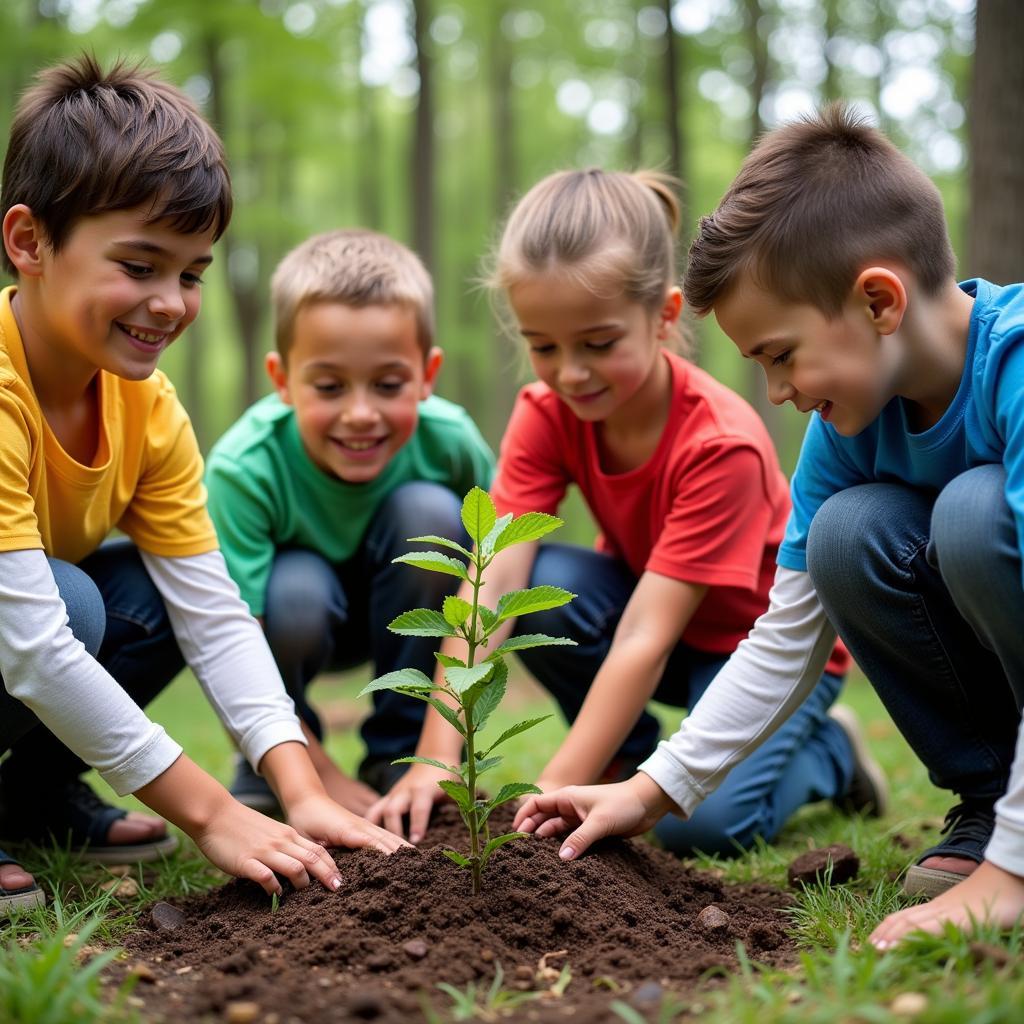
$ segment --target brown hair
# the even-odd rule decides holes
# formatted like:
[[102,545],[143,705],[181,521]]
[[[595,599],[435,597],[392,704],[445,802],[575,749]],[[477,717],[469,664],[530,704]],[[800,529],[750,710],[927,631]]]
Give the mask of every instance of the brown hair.
[[954,276],[955,263],[938,190],[928,178],[879,131],[843,103],[834,103],[814,115],[780,127],[766,134],[751,152],[714,213],[700,219],[696,236],[691,246],[683,286],[686,303],[698,315],[706,315],[746,270],[766,290],[785,300],[811,304],[830,317],[839,312],[860,270],[878,260],[892,260],[909,268],[926,294],[934,294]]
[[[186,94],[138,66],[119,61],[105,73],[91,54],[42,71],[17,105],[4,164],[0,203],[4,212],[23,202],[44,227],[49,245],[57,252],[81,218],[151,203],[150,222],[165,221],[182,233],[197,233],[214,227],[218,238],[228,225],[232,208],[230,182],[221,141]],[[17,273],[5,251],[3,264],[12,273]]]
[[275,321],[276,348],[286,363],[292,340],[295,319],[300,309],[315,302],[336,302],[357,308],[374,305],[407,307],[415,313],[418,339],[425,358],[434,343],[434,298],[431,277],[420,260],[409,248],[382,234],[364,229],[341,229],[313,236],[292,250],[281,260],[272,277],[271,290]]
[[610,172],[594,169],[558,172],[539,181],[516,205],[505,226],[488,279],[490,286],[505,292],[525,277],[553,271],[567,273],[594,290],[608,284],[651,311],[660,309],[676,276],[675,238],[681,215],[673,178],[650,171]]

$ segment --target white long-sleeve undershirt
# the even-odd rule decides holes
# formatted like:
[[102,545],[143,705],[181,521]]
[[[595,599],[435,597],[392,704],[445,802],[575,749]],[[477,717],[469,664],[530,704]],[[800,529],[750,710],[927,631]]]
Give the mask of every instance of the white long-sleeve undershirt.
[[[653,755],[640,766],[680,808],[685,817],[722,782],[729,770],[763,744],[797,708],[820,678],[837,636],[823,609],[807,573],[780,567],[777,571],[768,608],[673,735],[660,743]],[[985,854],[995,865],[1024,876],[1024,728],[1023,724],[1007,792],[996,805],[996,828]]]
[[[183,749],[149,718],[73,635],[46,556],[40,549],[0,553],[0,670],[7,692],[27,705],[50,731],[98,772],[119,795],[135,791],[168,769]],[[142,553],[144,564],[164,600],[175,636],[184,656],[223,723],[248,760],[255,766],[269,749],[285,741],[306,742],[262,632],[239,597],[219,550],[200,555],[172,558]]]

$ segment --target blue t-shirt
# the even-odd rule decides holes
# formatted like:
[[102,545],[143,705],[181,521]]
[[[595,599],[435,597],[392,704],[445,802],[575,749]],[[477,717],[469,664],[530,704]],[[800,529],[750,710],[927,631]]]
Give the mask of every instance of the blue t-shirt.
[[963,291],[974,297],[964,369],[957,393],[939,421],[927,430],[915,434],[909,427],[905,401],[898,397],[887,404],[875,421],[854,437],[842,436],[815,412],[808,427],[791,487],[793,507],[777,558],[779,566],[806,572],[806,544],[809,527],[819,507],[834,493],[865,482],[894,482],[937,493],[954,477],[977,465],[1003,463],[1007,474],[1006,497],[1016,522],[1019,547],[1024,558],[1024,383],[1024,283],[998,287],[980,278],[960,284]]

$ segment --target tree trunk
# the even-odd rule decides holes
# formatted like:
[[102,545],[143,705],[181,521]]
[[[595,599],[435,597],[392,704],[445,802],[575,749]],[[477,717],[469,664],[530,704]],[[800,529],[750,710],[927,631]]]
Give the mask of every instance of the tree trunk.
[[413,33],[416,50],[416,67],[419,78],[419,88],[416,108],[410,183],[413,214],[412,245],[432,274],[435,270],[434,247],[434,112],[432,59],[428,51],[427,32],[430,19],[430,0],[413,0]]
[[359,216],[364,226],[379,231],[383,225],[381,206],[381,185],[379,169],[379,156],[381,149],[379,122],[376,106],[376,90],[365,83],[362,77],[362,61],[364,54],[363,19],[365,12],[365,4],[361,4],[358,9],[359,13],[353,34],[356,41],[357,99],[359,131],[357,185]]
[[680,181],[684,180],[684,159],[680,121],[680,108],[678,44],[671,18],[672,10],[672,0],[662,0],[661,7],[666,19],[666,34],[663,67],[663,84],[665,128],[669,145],[669,173]]
[[1020,131],[1019,108],[1024,89],[1024,25],[1018,0],[982,0],[976,7],[976,44],[972,72],[969,127],[970,156],[967,276],[980,276],[1001,284],[1019,281],[1024,275],[1024,133]]

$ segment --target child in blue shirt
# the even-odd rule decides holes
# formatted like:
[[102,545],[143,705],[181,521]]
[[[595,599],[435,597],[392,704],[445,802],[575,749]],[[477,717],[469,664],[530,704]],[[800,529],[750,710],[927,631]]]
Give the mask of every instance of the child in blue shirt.
[[792,485],[793,506],[769,608],[693,712],[630,781],[615,787],[567,790],[534,798],[521,810],[517,826],[546,835],[582,824],[565,842],[562,856],[576,856],[602,834],[636,834],[669,808],[688,815],[736,763],[777,728],[814,683],[837,629],[936,784],[958,794],[940,841],[907,872],[906,891],[935,897],[930,902],[889,916],[870,936],[883,949],[916,928],[934,932],[984,919],[1009,927],[1024,913],[1024,745],[1019,742],[1024,685],[1022,550],[1024,538],[1024,286],[957,281],[938,190],[882,136],[839,105],[768,134],[753,151],[714,214],[701,220],[684,283],[686,301],[700,315],[711,311],[742,354],[764,367],[773,403],[790,402],[812,417]]

